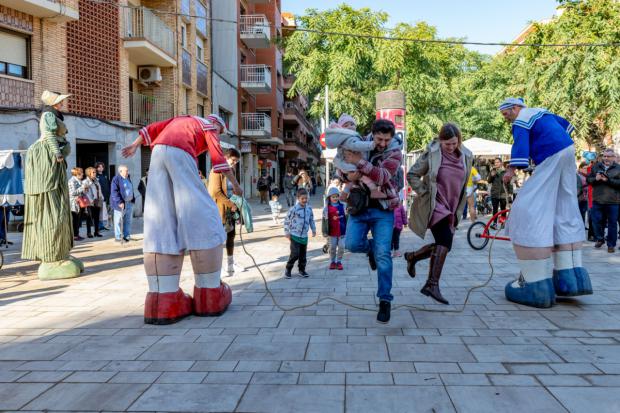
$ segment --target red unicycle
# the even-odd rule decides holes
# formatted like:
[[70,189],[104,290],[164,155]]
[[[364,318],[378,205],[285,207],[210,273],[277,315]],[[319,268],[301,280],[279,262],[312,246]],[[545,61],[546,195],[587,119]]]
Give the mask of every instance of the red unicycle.
[[510,238],[502,236],[497,236],[498,231],[504,229],[508,218],[509,208],[495,213],[487,222],[477,221],[471,224],[468,230],[467,239],[470,246],[475,250],[481,250],[485,248],[491,238],[492,239],[506,241],[510,241]]

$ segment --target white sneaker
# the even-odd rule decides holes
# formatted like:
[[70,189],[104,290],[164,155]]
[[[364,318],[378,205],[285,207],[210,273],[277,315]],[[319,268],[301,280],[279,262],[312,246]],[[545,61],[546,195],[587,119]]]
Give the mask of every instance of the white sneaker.
[[233,272],[245,272],[246,270],[245,268],[235,263],[233,265]]

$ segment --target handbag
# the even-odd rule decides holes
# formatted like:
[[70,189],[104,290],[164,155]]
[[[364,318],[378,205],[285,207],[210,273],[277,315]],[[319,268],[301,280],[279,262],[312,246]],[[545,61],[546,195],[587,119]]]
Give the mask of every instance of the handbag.
[[81,195],[77,197],[77,201],[80,208],[86,208],[91,205],[89,198],[85,195]]
[[368,206],[369,202],[369,194],[364,188],[360,187],[355,187],[351,189],[347,199],[347,213],[354,216],[359,214],[365,210]]

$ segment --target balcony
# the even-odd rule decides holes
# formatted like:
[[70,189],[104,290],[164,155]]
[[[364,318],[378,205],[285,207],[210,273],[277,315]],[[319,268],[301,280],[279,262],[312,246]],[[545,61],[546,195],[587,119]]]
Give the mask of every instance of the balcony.
[[55,0],[0,0],[0,5],[40,18],[46,18],[53,22],[62,23],[71,21],[75,21],[79,19],[79,14],[78,10],[67,6],[62,2]]
[[308,134],[314,134],[314,128],[312,124],[307,119],[304,112],[295,101],[287,101],[284,106],[284,110],[283,119],[285,124],[294,125],[300,125],[304,131]]
[[240,19],[240,39],[250,48],[258,49],[261,48],[269,48],[271,44],[271,32],[269,22],[265,15],[242,15]]
[[202,62],[198,61],[197,64],[197,92],[205,97],[208,97],[208,70],[207,65]]
[[296,79],[296,76],[291,74],[285,74],[287,75],[283,75],[283,87],[285,91],[287,91],[291,89]]
[[241,65],[241,74],[240,79],[242,88],[246,89],[249,93],[258,94],[270,93],[272,88],[272,76],[270,67],[266,65]]
[[123,31],[124,47],[128,52],[130,60],[138,66],[152,66],[169,67],[176,66],[176,49],[175,36],[172,30],[149,9],[144,7],[140,8],[122,8],[121,11],[123,15]]
[[187,50],[183,49],[182,54],[182,80],[185,85],[189,87],[193,86],[192,85],[191,80],[191,59],[192,61],[191,55]]
[[138,93],[129,92],[130,112],[130,123],[137,125],[146,125],[154,122],[168,119],[174,116],[173,105],[172,103],[150,96],[146,96]]
[[271,125],[272,125],[271,117],[263,113],[242,113],[242,135],[245,137],[252,137],[258,140],[271,139],[272,135]]

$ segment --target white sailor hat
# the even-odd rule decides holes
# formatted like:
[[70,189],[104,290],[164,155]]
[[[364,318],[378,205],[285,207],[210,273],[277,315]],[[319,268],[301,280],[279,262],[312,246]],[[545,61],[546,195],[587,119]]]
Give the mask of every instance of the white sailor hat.
[[523,98],[518,98],[510,97],[508,98],[507,98],[500,104],[499,109],[500,111],[503,110],[511,108],[515,106],[526,107]]

